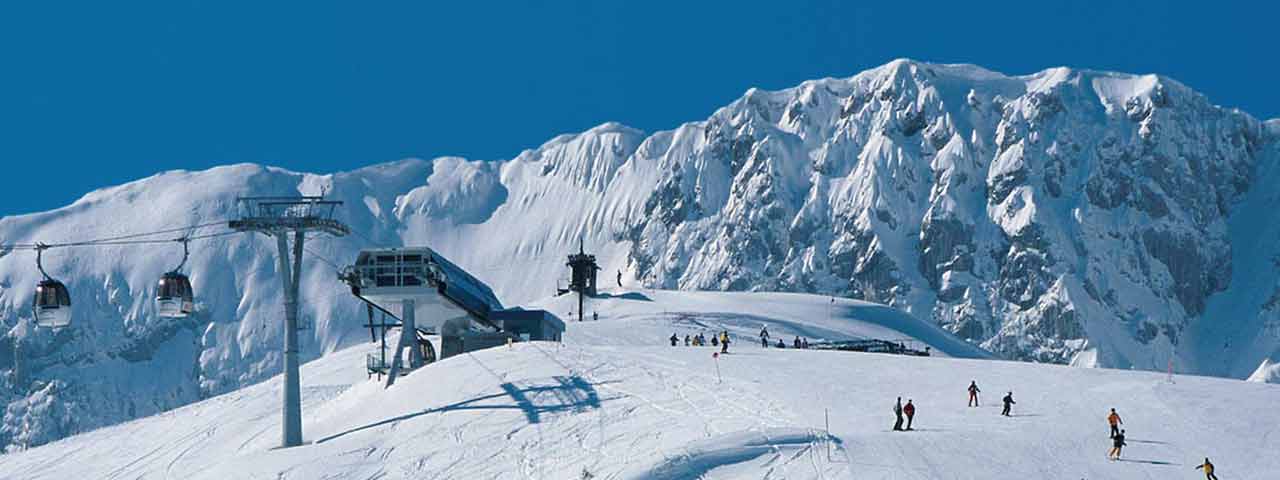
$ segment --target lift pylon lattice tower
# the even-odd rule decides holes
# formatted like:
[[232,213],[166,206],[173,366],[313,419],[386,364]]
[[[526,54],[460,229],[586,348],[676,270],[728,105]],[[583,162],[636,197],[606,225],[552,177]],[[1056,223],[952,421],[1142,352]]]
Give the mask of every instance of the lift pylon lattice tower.
[[580,238],[580,251],[576,254],[569,254],[567,264],[571,269],[571,279],[569,285],[569,290],[578,293],[578,321],[584,320],[584,296],[597,296],[597,273],[600,269],[597,263],[595,255],[585,254],[583,242]]
[[[228,223],[229,228],[245,232],[257,232],[275,237],[278,248],[278,268],[281,275],[285,300],[284,369],[282,447],[301,446],[302,438],[298,352],[298,316],[299,290],[305,236],[306,232],[318,232],[336,236],[344,236],[350,233],[350,228],[333,218],[333,213],[343,202],[326,200],[318,196],[296,197],[244,197],[237,199],[241,209],[241,217]],[[294,236],[292,266],[290,262],[288,237],[291,232]]]

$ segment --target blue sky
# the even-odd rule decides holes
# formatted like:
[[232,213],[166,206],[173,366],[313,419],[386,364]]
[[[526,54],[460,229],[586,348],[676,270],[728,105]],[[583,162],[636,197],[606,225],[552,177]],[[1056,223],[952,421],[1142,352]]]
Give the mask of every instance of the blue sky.
[[0,16],[0,216],[44,210],[68,204],[86,192],[171,169],[200,169],[233,162],[265,163],[303,171],[332,172],[410,156],[458,155],[480,159],[509,158],[554,136],[614,120],[651,132],[704,118],[751,87],[784,88],[810,78],[847,76],[899,57],[946,63],[973,63],[1014,75],[1060,66],[1172,75],[1215,101],[1269,119],[1280,115],[1275,25],[1280,9],[1275,3],[1057,2],[650,1],[646,2],[331,1],[289,2],[188,1],[78,2],[3,1]]

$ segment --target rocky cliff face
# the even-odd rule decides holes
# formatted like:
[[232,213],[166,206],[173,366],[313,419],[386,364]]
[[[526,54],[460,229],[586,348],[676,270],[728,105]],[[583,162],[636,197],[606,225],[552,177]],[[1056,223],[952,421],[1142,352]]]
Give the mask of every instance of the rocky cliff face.
[[[881,301],[933,319],[954,332],[1008,358],[1129,368],[1163,369],[1194,323],[1232,321],[1205,317],[1207,299],[1232,288],[1233,245],[1228,222],[1265,163],[1275,161],[1276,139],[1262,123],[1243,113],[1218,107],[1183,85],[1164,77],[1053,69],[1025,77],[1007,77],[972,67],[897,61],[847,80],[821,80],[778,92],[752,91],[705,122],[680,129],[690,145],[661,157],[658,186],[623,238],[632,242],[630,264],[640,279],[667,288],[793,290],[826,292]],[[1196,363],[1181,353],[1179,363]]]
[[[629,287],[817,292],[874,300],[911,312],[1007,358],[1116,368],[1166,369],[1268,381],[1280,377],[1280,252],[1275,211],[1280,211],[1280,121],[1263,122],[1218,106],[1170,78],[1060,69],[1014,78],[972,66],[896,61],[847,79],[823,79],[776,92],[754,90],[700,122],[649,135],[614,123],[559,137],[506,161],[406,160],[328,176],[248,165],[166,174],[94,192],[62,210],[0,219],[0,243],[56,242],[166,229],[234,217],[236,196],[325,192],[345,203],[341,215],[357,234],[310,244],[302,287],[304,314],[315,326],[304,334],[304,357],[312,358],[367,338],[360,308],[335,279],[329,262],[350,263],[360,247],[429,244],[492,286],[507,305],[549,296],[566,273],[563,259],[581,240],[599,256],[608,281],[620,269]],[[56,333],[31,328],[29,301],[37,276],[29,251],[0,255],[0,318],[9,333],[0,342],[0,403],[5,404],[0,443],[9,449],[44,443],[73,433],[165,410],[262,380],[279,371],[282,315],[273,243],[244,234],[195,243],[189,269],[202,309],[183,322],[156,318],[151,300],[156,277],[174,265],[182,252],[153,247],[50,250],[45,265],[73,289],[77,327]]]

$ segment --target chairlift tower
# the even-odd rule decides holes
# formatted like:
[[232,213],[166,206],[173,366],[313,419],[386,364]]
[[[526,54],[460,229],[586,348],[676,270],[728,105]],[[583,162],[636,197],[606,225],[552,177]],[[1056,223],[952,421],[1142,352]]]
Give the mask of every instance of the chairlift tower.
[[568,289],[578,293],[578,321],[584,321],[584,296],[597,296],[597,273],[600,269],[597,263],[595,255],[586,254],[582,240],[580,238],[580,251],[576,254],[569,254],[567,264],[571,269],[571,278]]
[[[342,202],[325,200],[320,196],[301,196],[297,197],[244,197],[236,199],[242,211],[240,218],[229,222],[229,228],[243,232],[256,232],[275,237],[278,249],[278,265],[285,299],[284,370],[282,447],[294,447],[302,444],[302,432],[298,351],[298,316],[299,290],[305,235],[309,232],[318,232],[335,236],[344,236],[351,232],[348,226],[332,218],[334,211]],[[292,263],[291,267],[288,238],[290,233],[294,236]]]

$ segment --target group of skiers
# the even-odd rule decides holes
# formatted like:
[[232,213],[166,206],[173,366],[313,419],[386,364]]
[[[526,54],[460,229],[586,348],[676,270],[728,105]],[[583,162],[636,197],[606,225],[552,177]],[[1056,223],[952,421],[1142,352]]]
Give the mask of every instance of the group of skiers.
[[1110,429],[1110,437],[1114,446],[1109,451],[1107,456],[1109,460],[1119,460],[1122,448],[1127,445],[1125,442],[1125,430],[1118,427],[1124,423],[1114,408],[1112,408],[1107,418]]
[[[710,346],[717,346],[721,347],[721,353],[728,353],[728,347],[731,342],[729,335],[727,331],[723,331],[717,334],[713,334],[710,341]],[[686,334],[683,339],[684,346],[703,346],[707,344],[705,336],[701,333],[693,336]],[[674,332],[669,339],[671,346],[678,346],[681,338]]]
[[[729,335],[726,330],[711,336],[710,345],[721,347],[721,353],[728,353],[728,346],[731,342]],[[776,343],[770,344],[770,337],[766,326],[760,331],[761,346],[767,348],[771,346],[775,348],[787,348],[786,344],[780,337]],[[706,337],[701,333],[693,335],[686,334],[683,338],[684,346],[703,346],[708,344]],[[807,338],[796,336],[792,342],[792,348],[799,349],[806,349],[810,347]],[[677,346],[681,343],[681,338],[677,333],[673,333],[668,339],[672,347]]]
[[[969,397],[968,406],[971,407],[979,407],[979,397],[978,395],[981,391],[976,384],[976,380],[973,380],[968,388]],[[1007,417],[1011,416],[1011,406],[1017,403],[1013,398],[1012,391],[1008,391],[1006,395],[1002,399],[1003,407],[1001,415]]]
[[[762,348],[766,348],[770,347],[771,341],[770,335],[765,325],[760,332],[759,336]],[[810,347],[807,338],[796,336],[792,343],[792,348],[799,349],[806,349]],[[776,342],[772,345],[776,348],[786,348],[786,344],[782,338],[778,338]]]
[[[895,418],[895,422],[893,428],[894,431],[911,431],[916,408],[911,398],[907,402],[904,406],[899,396],[893,408]],[[969,396],[968,407],[975,407],[979,406],[979,399],[978,394],[981,391],[976,384],[976,380],[973,380],[968,388]],[[1013,398],[1011,390],[1002,399],[1003,407],[1001,415],[1006,417],[1011,416],[1011,407],[1016,403]],[[903,428],[904,418],[906,426]]]
[[[1107,417],[1112,445],[1106,458],[1113,461],[1120,460],[1122,450],[1126,443],[1126,431],[1120,427],[1124,422],[1113,407]],[[895,420],[892,431],[912,431],[916,407],[911,398],[903,405],[902,398],[898,397],[893,409]],[[711,336],[710,345],[721,347],[721,353],[727,353],[730,340],[727,330]],[[976,407],[980,406],[979,395],[981,391],[973,379],[967,389],[969,407]],[[1207,480],[1217,480],[1214,466],[1206,456],[1203,463],[1194,467],[1204,472]],[[1011,417],[1012,406],[1016,404],[1011,390],[1002,398],[1002,416]],[[700,333],[694,336],[685,335],[683,341],[685,346],[702,346],[707,344],[705,336]],[[766,348],[770,346],[770,337],[766,326],[760,332],[761,345]],[[794,348],[808,348],[807,340],[797,336],[793,343]],[[674,333],[669,339],[672,347],[679,345],[680,337]],[[776,348],[785,348],[785,343],[779,338]]]
[[[893,410],[896,418],[893,428],[894,431],[909,431],[913,429],[912,425],[915,412],[915,406],[910,398],[905,405],[902,404],[901,397],[898,397]],[[903,429],[903,424],[904,414],[906,419],[906,427]]]

